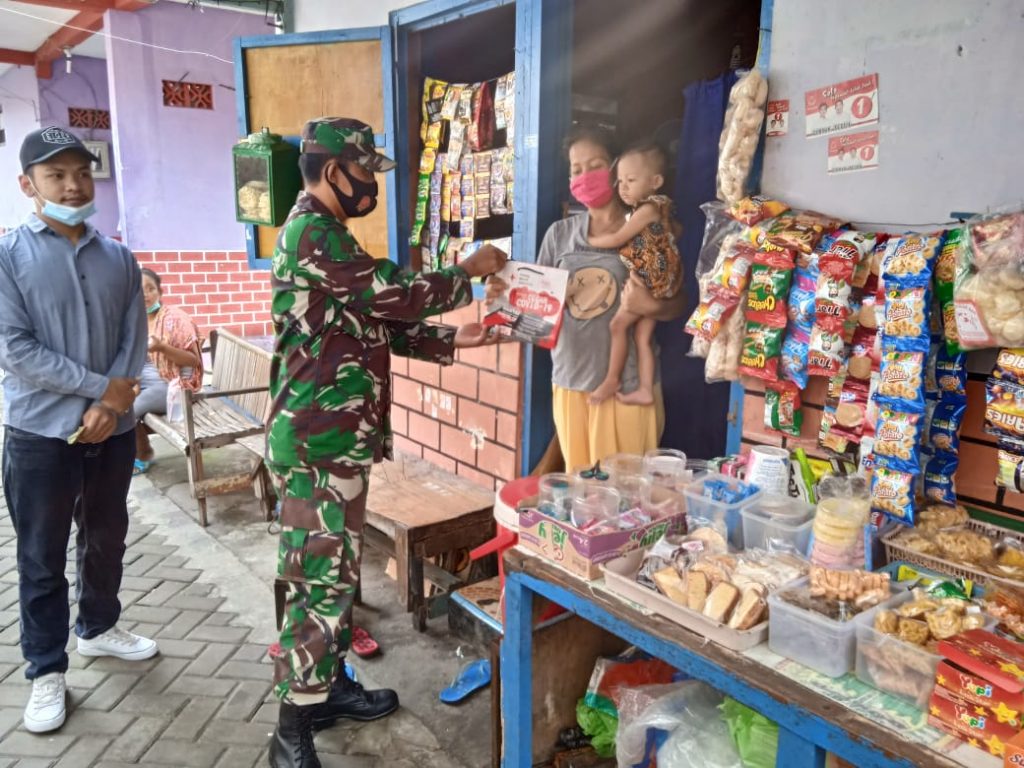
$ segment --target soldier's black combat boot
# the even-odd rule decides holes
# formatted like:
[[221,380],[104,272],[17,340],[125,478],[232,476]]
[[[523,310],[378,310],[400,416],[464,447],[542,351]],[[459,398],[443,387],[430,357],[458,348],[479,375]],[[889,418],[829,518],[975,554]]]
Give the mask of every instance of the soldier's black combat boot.
[[323,768],[314,747],[312,718],[315,706],[298,706],[282,701],[280,705],[278,725],[272,737],[269,750],[269,765],[273,768]]
[[313,711],[313,727],[317,730],[329,727],[342,718],[360,721],[370,721],[379,719],[393,713],[399,707],[399,700],[396,691],[386,689],[367,691],[358,683],[349,678],[342,665],[339,675],[332,687],[327,702],[310,707]]

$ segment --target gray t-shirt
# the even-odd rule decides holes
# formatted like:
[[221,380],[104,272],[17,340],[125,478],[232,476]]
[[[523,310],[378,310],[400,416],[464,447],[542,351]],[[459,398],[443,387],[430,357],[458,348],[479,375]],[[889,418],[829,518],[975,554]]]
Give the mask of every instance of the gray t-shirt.
[[[619,306],[621,290],[629,276],[629,270],[623,263],[617,250],[596,249],[588,244],[589,213],[554,222],[544,237],[537,260],[537,264],[569,270],[569,277],[565,311],[558,341],[552,352],[553,367],[552,380],[555,385],[572,390],[590,392],[601,384],[607,373],[611,341],[610,324]],[[635,344],[631,332],[627,362],[621,378],[621,391],[628,394],[638,387]]]

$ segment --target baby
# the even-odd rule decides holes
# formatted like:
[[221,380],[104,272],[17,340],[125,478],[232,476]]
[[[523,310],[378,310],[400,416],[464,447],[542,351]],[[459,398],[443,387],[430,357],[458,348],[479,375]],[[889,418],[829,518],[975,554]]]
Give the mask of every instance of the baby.
[[[677,224],[672,216],[672,201],[666,196],[657,194],[664,183],[666,156],[656,144],[646,143],[629,148],[617,161],[617,181],[620,198],[634,210],[623,226],[615,233],[589,238],[590,245],[599,248],[618,248],[623,262],[640,278],[655,298],[666,299],[674,297],[681,287],[681,266],[675,238]],[[654,402],[655,355],[653,345],[653,336],[657,322],[656,318],[637,315],[620,308],[611,322],[611,346],[608,371],[605,380],[590,395],[590,403],[597,404],[613,396],[625,404],[648,405]],[[628,334],[635,325],[639,387],[631,394],[619,394],[621,376],[628,356]]]

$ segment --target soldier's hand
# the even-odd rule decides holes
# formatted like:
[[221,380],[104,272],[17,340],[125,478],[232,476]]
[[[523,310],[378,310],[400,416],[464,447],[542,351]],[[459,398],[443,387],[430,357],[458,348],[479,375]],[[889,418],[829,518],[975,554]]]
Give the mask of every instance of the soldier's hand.
[[507,290],[509,286],[507,282],[495,276],[492,276],[487,279],[485,287],[485,305],[489,307],[497,299]]
[[496,273],[504,266],[508,259],[507,254],[493,245],[487,244],[460,262],[459,266],[463,268],[470,277],[484,277]]
[[507,339],[481,323],[470,323],[461,326],[457,329],[454,342],[456,348],[478,347],[500,343]]

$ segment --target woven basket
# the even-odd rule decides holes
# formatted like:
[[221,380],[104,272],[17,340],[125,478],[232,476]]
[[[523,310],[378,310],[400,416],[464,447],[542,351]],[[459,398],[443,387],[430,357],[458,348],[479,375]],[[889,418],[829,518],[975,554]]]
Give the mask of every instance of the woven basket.
[[[976,584],[1001,584],[1024,589],[1024,582],[991,574],[962,563],[955,563],[938,556],[926,555],[912,550],[894,541],[905,529],[900,528],[888,534],[882,539],[889,562],[900,560],[912,565],[916,565],[950,575],[973,580]],[[964,527],[968,530],[996,539],[1011,538],[1024,544],[1024,534],[994,525],[971,519]]]

